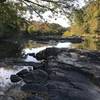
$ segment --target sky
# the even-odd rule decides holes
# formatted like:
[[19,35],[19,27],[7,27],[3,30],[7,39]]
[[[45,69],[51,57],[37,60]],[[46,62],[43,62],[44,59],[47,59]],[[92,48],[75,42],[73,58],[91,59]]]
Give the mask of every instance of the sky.
[[[52,14],[50,11],[48,11],[44,13],[43,16],[46,20],[47,22],[52,23],[56,23],[64,27],[69,27],[70,26],[70,22],[69,21],[65,16],[60,14],[59,12],[58,17],[54,16],[56,17],[49,17],[53,15]],[[40,21],[40,18],[38,17],[34,14],[33,13],[32,18],[31,20]],[[80,6],[81,7],[85,5],[84,2],[84,0],[78,0],[78,2]],[[28,20],[30,17],[29,11],[28,13],[27,11],[26,15],[23,16],[26,17]]]

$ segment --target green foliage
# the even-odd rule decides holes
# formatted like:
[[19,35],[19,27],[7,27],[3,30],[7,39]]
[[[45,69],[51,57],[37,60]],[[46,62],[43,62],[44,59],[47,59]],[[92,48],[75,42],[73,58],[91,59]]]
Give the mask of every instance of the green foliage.
[[47,35],[45,36],[52,35],[62,35],[65,30],[66,29],[57,24],[51,23],[53,24],[47,23],[33,22],[28,28],[28,33],[32,36],[38,36],[38,35],[42,36]]
[[[87,4],[87,6],[86,4],[83,8],[74,10],[72,13],[71,17],[72,19],[72,23],[71,28],[69,33],[72,34],[78,35],[91,34],[99,35],[100,33],[100,0],[94,0],[96,1],[90,0],[89,0]],[[67,31],[66,34],[68,33]],[[79,34],[76,34],[77,33]]]
[[16,22],[17,18],[17,13],[14,7],[13,3],[3,3],[1,4],[0,5],[0,37],[6,36],[5,35],[6,33],[7,37],[9,34],[11,37],[12,33],[13,31],[14,33],[17,29],[17,20]]
[[6,2],[4,3],[0,3],[0,38],[10,38],[18,36],[19,32],[23,27],[23,22],[26,20],[22,21],[24,20],[21,18],[23,14],[24,14],[26,10],[25,7],[24,8],[21,4],[13,2]]
[[0,0],[0,3],[3,3],[7,0]]
[[79,26],[83,24],[84,22],[84,10],[82,9],[75,9],[72,14],[73,18],[73,22],[71,23],[78,25]]

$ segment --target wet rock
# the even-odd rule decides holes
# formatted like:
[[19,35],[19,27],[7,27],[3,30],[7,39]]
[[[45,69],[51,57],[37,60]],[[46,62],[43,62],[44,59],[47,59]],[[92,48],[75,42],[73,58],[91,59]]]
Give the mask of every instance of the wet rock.
[[11,82],[13,82],[13,83],[21,81],[21,78],[16,75],[11,75],[10,78]]
[[33,68],[34,70],[39,69],[45,69],[45,62],[40,62],[42,63],[35,63],[33,66]]
[[27,99],[25,100],[44,100],[42,97],[38,96],[30,96],[32,97],[27,97]]
[[38,92],[36,93],[41,92],[46,92],[47,90],[47,88],[42,84],[36,84],[38,83],[34,84],[36,83],[32,83],[30,84],[26,84],[21,87],[21,90],[25,92]]
[[38,60],[46,60],[51,57],[55,57],[62,51],[58,49],[59,48],[53,47],[51,48],[46,48],[46,49],[41,51],[35,55],[34,53],[30,53],[29,55],[34,57]]
[[15,75],[17,75],[22,78],[22,76],[23,78],[25,74],[29,73],[30,72],[26,69],[24,69],[20,71]]
[[[49,100],[58,100],[56,99],[58,98],[55,99],[56,96],[60,96],[60,98],[64,98],[60,100],[67,100],[67,99],[70,100],[99,100],[100,97],[99,92],[98,90],[97,92],[96,86],[95,88],[92,84],[90,87],[88,83],[88,85],[83,83],[78,83],[80,82],[73,84],[73,85],[67,82],[66,84],[66,82],[52,81],[51,82],[49,81],[47,85],[48,89],[48,92],[49,98],[53,98]],[[58,99],[59,100],[61,99]]]
[[42,83],[47,81],[48,77],[48,76],[47,72],[44,71],[39,69],[35,69],[37,70],[34,70],[26,74],[25,74],[23,78],[24,82],[29,83]]
[[[66,70],[65,70],[58,68],[54,68],[50,69],[53,71],[50,73],[49,74],[49,78],[50,80],[54,80],[62,82],[67,82],[71,84],[73,82],[78,82],[83,83],[83,82],[87,84],[89,83],[89,79],[90,78],[86,77],[85,72],[84,74],[79,71],[74,71],[70,69]],[[73,78],[73,76],[74,76],[74,77]]]
[[100,52],[98,51],[90,51],[92,52],[86,51],[88,52],[82,52],[81,54],[87,57],[88,59],[89,60],[95,62],[95,60],[98,61],[100,61]]

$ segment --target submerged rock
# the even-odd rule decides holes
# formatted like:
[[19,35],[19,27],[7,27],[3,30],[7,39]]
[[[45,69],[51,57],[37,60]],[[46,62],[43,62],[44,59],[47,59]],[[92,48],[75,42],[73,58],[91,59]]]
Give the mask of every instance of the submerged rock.
[[48,48],[46,48],[46,49],[39,52],[37,54],[31,53],[27,54],[34,57],[38,60],[48,60],[48,58],[55,57],[61,52],[62,52],[63,49],[59,49],[55,47],[51,47],[53,48],[50,47]]

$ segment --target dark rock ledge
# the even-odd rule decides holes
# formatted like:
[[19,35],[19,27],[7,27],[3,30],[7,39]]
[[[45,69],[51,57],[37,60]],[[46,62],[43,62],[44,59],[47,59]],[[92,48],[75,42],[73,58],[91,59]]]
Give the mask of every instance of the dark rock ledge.
[[38,64],[33,65],[33,68],[34,70],[29,71],[25,69],[17,73],[16,73],[10,77],[11,81],[16,83],[17,82],[21,80],[23,80],[25,84],[21,86],[20,85],[20,89],[26,93],[26,94],[30,93],[32,95],[25,97],[25,99],[23,100],[100,100],[100,52],[98,51],[86,51],[73,49],[69,49],[61,48],[63,49],[53,48],[48,48],[38,53],[39,58],[44,59],[44,62],[42,62]]

